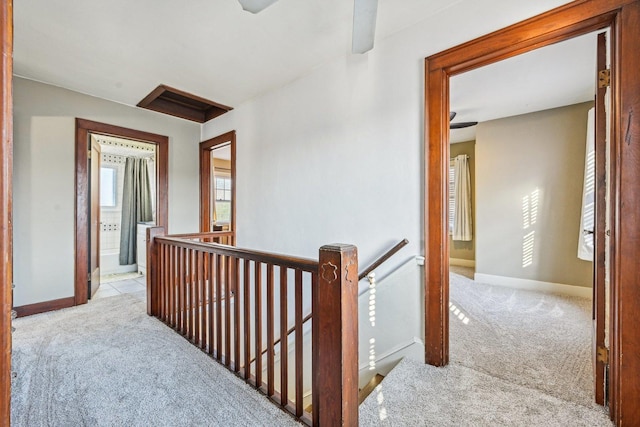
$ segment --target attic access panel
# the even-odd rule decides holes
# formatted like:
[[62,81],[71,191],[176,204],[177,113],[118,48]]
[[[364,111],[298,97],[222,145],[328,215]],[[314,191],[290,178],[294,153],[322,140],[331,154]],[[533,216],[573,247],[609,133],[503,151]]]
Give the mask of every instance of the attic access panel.
[[136,105],[139,107],[201,123],[204,123],[233,109],[234,108],[218,103],[172,88],[164,85],[160,85]]

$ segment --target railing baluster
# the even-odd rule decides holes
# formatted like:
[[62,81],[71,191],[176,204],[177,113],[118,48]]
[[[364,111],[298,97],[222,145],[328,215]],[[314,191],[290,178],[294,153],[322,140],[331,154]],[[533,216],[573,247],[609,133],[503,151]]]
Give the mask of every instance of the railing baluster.
[[191,326],[191,303],[190,280],[190,271],[191,265],[190,258],[191,250],[186,250],[184,256],[184,278],[185,284],[184,289],[185,295],[184,293],[185,312],[184,310],[185,324],[185,335],[188,340],[190,338]]
[[193,266],[193,251],[190,251],[188,258],[188,266],[187,281],[188,285],[187,289],[189,306],[188,305],[189,321],[189,327],[188,336],[189,340],[193,343],[194,331],[194,289]]
[[[313,347],[314,332],[318,336],[320,329],[315,327],[318,325],[317,319],[317,315],[315,319],[313,314],[310,321],[311,325],[311,336],[312,340],[311,353],[311,365],[308,369],[313,373],[314,371],[319,365],[317,362],[317,349]],[[318,275],[311,275],[311,289],[312,308],[311,312],[313,313],[313,304],[314,292],[316,291],[318,284]],[[312,374],[310,378],[310,388],[312,391],[312,408],[314,403],[314,399],[313,394],[315,384],[317,384],[316,380],[315,375]],[[314,406],[320,410],[319,405]],[[320,423],[314,422],[316,425]],[[342,271],[339,268],[338,271]],[[340,277],[340,274],[337,275]],[[357,315],[356,320],[357,322]]]
[[216,271],[215,266],[215,254],[210,253],[208,256],[209,265],[208,274],[208,285],[207,289],[208,293],[208,304],[207,308],[208,318],[208,353],[213,356],[214,352],[214,305],[214,284]]
[[198,335],[200,335],[200,286],[198,282],[198,251],[191,251],[191,290],[193,293],[191,308],[193,312],[193,322],[192,326],[193,332],[193,343],[198,347]]
[[178,296],[179,300],[178,304],[178,314],[179,318],[178,327],[178,331],[182,334],[184,334],[185,328],[185,312],[184,308],[185,304],[184,279],[184,255],[185,249],[179,247],[178,252]]
[[170,278],[170,288],[171,294],[170,298],[171,306],[171,326],[175,328],[175,326],[177,323],[177,310],[176,306],[177,302],[177,293],[176,270],[176,247],[167,245],[169,249],[171,262],[170,263],[170,272],[169,270]]
[[161,273],[163,266],[162,252],[158,246],[156,246],[158,262],[158,266],[156,267],[156,271],[158,275],[157,286],[158,313],[158,319],[164,320],[165,315],[164,304],[164,288],[163,283],[161,279],[162,277]]
[[303,325],[303,288],[302,271],[296,268],[295,273],[295,385],[295,396],[296,394],[295,402],[296,410],[295,414],[297,417],[301,417],[303,413],[303,335],[302,331]]
[[172,247],[165,244],[163,248],[166,254],[167,264],[164,269],[164,273],[166,286],[167,290],[167,305],[168,307],[167,320],[166,324],[172,326],[174,320],[173,316],[174,312],[174,308],[172,304],[173,298],[173,287],[174,283],[172,275],[173,257]]
[[280,360],[281,388],[280,392],[281,398],[280,404],[285,407],[288,403],[288,321],[287,311],[288,309],[287,288],[287,276],[288,270],[286,267],[280,266],[279,270],[280,278]]
[[166,324],[171,326],[172,322],[171,315],[172,315],[171,296],[171,275],[170,277],[172,260],[171,255],[171,248],[167,245],[163,243],[162,247],[165,254],[166,264],[163,268],[163,272],[165,279],[166,286],[167,292],[167,308],[168,306]]
[[254,321],[255,325],[255,369],[256,387],[261,389],[262,385],[262,282],[261,278],[262,274],[262,263],[258,262],[254,262],[255,304],[255,317]]
[[157,316],[160,320],[164,319],[165,312],[164,307],[164,292],[162,280],[162,252],[160,247],[157,245],[155,246],[157,263],[155,267],[156,281],[156,290],[157,311]]
[[223,271],[222,256],[220,255],[216,255],[216,290],[215,294],[216,308],[216,357],[218,361],[222,361],[222,292],[221,288],[222,286],[222,269]]
[[206,318],[204,309],[206,304],[204,294],[204,265],[203,259],[204,255],[202,252],[197,252],[197,273],[198,295],[198,302],[197,307],[199,331],[197,335],[197,340],[199,348],[204,348],[205,344]]
[[274,393],[274,315],[274,273],[273,264],[269,263],[267,266],[267,290],[266,288],[267,316],[266,322],[267,330],[267,393],[270,398]]
[[193,291],[191,288],[191,250],[187,250],[185,254],[184,262],[185,276],[184,280],[185,288],[185,306],[187,317],[186,316],[187,322],[185,334],[189,342],[193,337],[193,312],[191,308],[193,304]]
[[230,289],[231,271],[230,273],[231,260],[229,256],[225,256],[225,279],[224,283],[225,305],[225,354],[225,364],[228,368],[230,366],[231,352],[230,344],[231,340],[231,329]]
[[250,270],[251,262],[245,258],[244,263],[243,274],[244,290],[243,294],[244,312],[244,379],[249,380],[251,373],[251,331],[250,308]]
[[240,306],[239,302],[240,298],[239,292],[240,262],[239,258],[233,258],[233,279],[232,284],[234,311],[234,372],[239,372],[241,360],[240,359],[240,349],[241,345],[240,336]]

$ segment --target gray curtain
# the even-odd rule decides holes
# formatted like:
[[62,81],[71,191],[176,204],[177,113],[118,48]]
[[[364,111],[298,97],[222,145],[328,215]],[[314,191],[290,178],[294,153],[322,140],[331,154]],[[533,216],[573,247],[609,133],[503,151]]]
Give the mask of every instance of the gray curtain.
[[123,192],[122,215],[119,261],[121,265],[128,265],[136,263],[136,257],[137,251],[136,244],[137,222],[153,221],[150,184],[148,173],[147,160],[140,158],[126,158]]

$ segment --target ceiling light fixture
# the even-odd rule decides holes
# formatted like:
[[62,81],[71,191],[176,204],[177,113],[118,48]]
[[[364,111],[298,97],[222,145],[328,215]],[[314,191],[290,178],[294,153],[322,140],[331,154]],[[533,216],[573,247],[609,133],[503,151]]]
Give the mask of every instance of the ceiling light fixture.
[[[357,54],[363,54],[371,50],[374,45],[378,0],[354,0],[352,38],[352,53]],[[278,0],[238,0],[244,10],[256,14],[260,12]]]
[[244,10],[252,13],[256,14],[267,8],[269,6],[278,0],[238,0]]
[[363,54],[372,49],[374,45],[377,10],[378,0],[354,0],[353,24],[352,37],[352,53],[357,54]]

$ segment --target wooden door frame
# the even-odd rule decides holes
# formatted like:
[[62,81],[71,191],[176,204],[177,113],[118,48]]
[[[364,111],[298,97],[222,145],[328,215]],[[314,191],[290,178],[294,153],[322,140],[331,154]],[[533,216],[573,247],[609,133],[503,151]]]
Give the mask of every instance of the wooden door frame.
[[226,145],[230,145],[231,153],[231,175],[232,185],[231,189],[232,193],[231,210],[231,230],[234,234],[232,240],[232,244],[235,244],[236,228],[237,228],[236,217],[236,131],[233,130],[204,141],[199,144],[200,175],[200,232],[211,232],[210,221],[211,214],[210,210],[211,202],[210,198],[211,190],[211,158],[210,153],[213,149],[222,147]]
[[12,97],[13,59],[13,13],[12,0],[1,0],[0,7],[0,76],[2,83],[0,90],[0,114],[1,118],[0,129],[0,165],[2,178],[0,185],[0,226],[2,230],[0,238],[0,375],[0,425],[10,425],[11,377],[11,320],[12,298],[12,214],[13,126],[13,101]]
[[168,146],[169,140],[167,136],[160,135],[93,121],[77,118],[76,122],[75,177],[76,190],[75,199],[75,268],[74,291],[75,305],[85,304],[88,300],[87,286],[89,249],[88,244],[89,219],[86,207],[89,202],[89,182],[87,162],[88,158],[87,142],[90,134],[98,134],[135,140],[156,145],[157,149],[156,154],[157,169],[156,174],[157,183],[156,190],[156,224],[167,229],[168,223]]
[[607,87],[598,85],[599,71],[607,68],[607,39],[605,31],[597,35],[596,50],[596,66],[593,70],[593,75],[596,91],[594,110],[594,157],[595,169],[594,176],[595,182],[594,191],[595,195],[593,241],[593,275],[592,324],[593,328],[592,359],[595,363],[593,365],[595,402],[600,405],[606,405],[606,362],[598,358],[598,349],[606,346],[605,340],[606,332],[606,255],[607,199],[606,195],[608,182],[607,176],[607,124],[606,97]]
[[612,69],[611,112],[612,186],[611,262],[610,342],[610,407],[612,419],[619,425],[640,419],[638,392],[640,388],[640,334],[635,326],[640,300],[640,287],[636,283],[640,272],[640,213],[637,208],[640,203],[640,119],[640,79],[637,73],[640,68],[640,35],[640,0],[578,0],[527,20],[429,57],[425,59],[425,172],[424,227],[426,267],[425,278],[425,362],[437,366],[447,365],[449,358],[449,275],[449,241],[447,229],[449,142],[449,77],[545,46],[607,27],[611,28],[611,63]]

